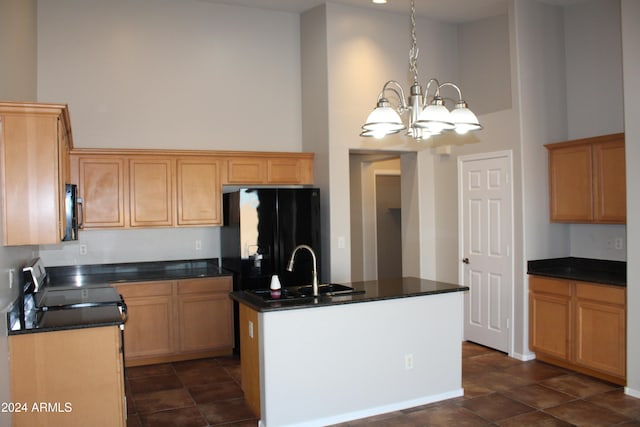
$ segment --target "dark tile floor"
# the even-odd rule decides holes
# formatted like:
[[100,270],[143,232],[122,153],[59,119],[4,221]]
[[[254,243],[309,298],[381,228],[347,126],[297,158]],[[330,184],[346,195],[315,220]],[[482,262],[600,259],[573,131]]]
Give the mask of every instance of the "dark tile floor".
[[[475,426],[625,426],[640,426],[640,400],[625,395],[622,387],[535,361],[521,362],[503,354],[472,343],[463,343],[463,386],[466,393],[463,397],[341,424],[334,427],[366,426],[370,427]],[[191,427],[220,426],[235,427],[256,426],[257,420],[245,404],[240,386],[239,360],[229,357],[129,368],[126,372],[126,388],[128,400],[128,426],[170,426]]]

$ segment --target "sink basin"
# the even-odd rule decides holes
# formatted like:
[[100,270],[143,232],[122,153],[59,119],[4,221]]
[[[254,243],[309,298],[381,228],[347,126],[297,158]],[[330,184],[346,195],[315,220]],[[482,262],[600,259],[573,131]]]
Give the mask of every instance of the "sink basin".
[[[260,298],[266,302],[302,301],[313,299],[313,292],[311,285],[283,287],[279,293],[266,289],[256,289],[245,291]],[[340,296],[365,293],[363,291],[359,291],[349,286],[337,284],[323,284],[318,286],[319,296]]]
[[[345,285],[337,284],[322,284],[318,286],[318,291],[319,295],[340,295],[357,293],[361,293],[353,288]],[[305,295],[312,296],[313,292],[312,285],[302,286],[297,288],[297,293],[300,295]]]

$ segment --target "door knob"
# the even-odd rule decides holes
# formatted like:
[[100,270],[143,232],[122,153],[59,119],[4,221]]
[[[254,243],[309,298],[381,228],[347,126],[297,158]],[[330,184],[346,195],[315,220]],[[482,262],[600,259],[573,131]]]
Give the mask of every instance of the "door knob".
[[469,264],[469,259],[470,258],[466,257],[462,259],[462,262],[465,264]]

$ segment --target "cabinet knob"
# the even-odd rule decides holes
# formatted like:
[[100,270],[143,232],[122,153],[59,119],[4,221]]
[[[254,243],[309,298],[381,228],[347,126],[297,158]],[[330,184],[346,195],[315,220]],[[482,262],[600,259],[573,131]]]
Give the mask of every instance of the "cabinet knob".
[[466,257],[462,259],[462,262],[465,264],[469,264],[470,262],[468,257]]

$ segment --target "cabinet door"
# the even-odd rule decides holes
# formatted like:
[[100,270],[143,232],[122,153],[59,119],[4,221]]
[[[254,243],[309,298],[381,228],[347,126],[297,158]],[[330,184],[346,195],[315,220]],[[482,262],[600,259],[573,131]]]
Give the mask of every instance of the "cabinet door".
[[121,284],[115,286],[124,299],[128,309],[128,318],[125,324],[124,342],[125,356],[127,360],[138,358],[168,355],[174,353],[175,348],[174,344],[173,299],[173,281],[159,281],[157,282],[148,282]]
[[221,225],[221,213],[220,202],[221,196],[220,169],[220,161],[209,158],[200,159],[178,159],[177,164],[177,181],[178,225]]
[[58,114],[30,114],[8,113],[0,116],[2,134],[0,134],[2,151],[2,168],[4,224],[4,244],[9,245],[59,244],[61,238],[60,213],[62,209],[60,205],[61,188],[59,184],[58,169]]
[[79,169],[79,194],[83,198],[82,213],[83,229],[98,228],[125,227],[125,202],[124,191],[125,187],[124,158],[104,156],[106,157],[82,157],[78,159]]
[[300,184],[303,180],[303,173],[301,160],[293,158],[284,158],[280,159],[267,159],[267,181],[271,184]]
[[228,277],[219,277],[217,278],[209,278],[182,280],[178,282],[178,314],[180,352],[207,351],[233,348],[233,328],[232,303],[227,294],[232,290],[232,280]]
[[[101,327],[17,335],[9,337],[9,345],[11,365],[11,402],[28,402],[28,410],[24,412],[15,412],[12,416],[13,427],[30,426],[82,426],[125,427],[126,417],[120,329],[116,326]],[[41,402],[51,405],[60,404],[59,411],[34,411],[32,406]]]
[[624,378],[626,370],[626,323],[625,300],[625,289],[608,286],[585,284],[576,284],[576,347],[575,362],[583,366],[608,374]]
[[179,295],[179,302],[180,352],[204,351],[229,348],[233,348],[232,306],[227,293],[212,293],[200,295]]
[[267,174],[266,172],[267,164],[266,159],[261,158],[243,157],[229,159],[227,163],[227,183],[232,184],[261,184],[266,183]]
[[131,158],[129,162],[130,227],[172,226],[174,222],[173,160],[168,158]]
[[625,151],[624,139],[606,143],[597,143],[593,145],[594,163],[595,220],[599,222],[616,223],[624,224],[626,221],[626,184]]
[[530,276],[530,289],[529,305],[530,315],[530,346],[533,351],[540,352],[559,359],[570,361],[572,356],[571,348],[572,344],[572,293],[571,284],[563,281]]
[[593,220],[592,159],[591,146],[586,144],[549,148],[550,216],[552,222],[589,222]]

